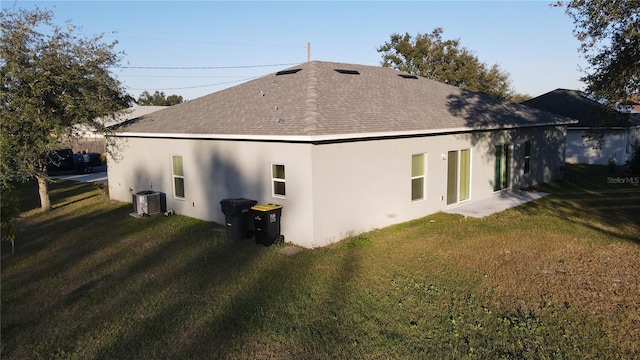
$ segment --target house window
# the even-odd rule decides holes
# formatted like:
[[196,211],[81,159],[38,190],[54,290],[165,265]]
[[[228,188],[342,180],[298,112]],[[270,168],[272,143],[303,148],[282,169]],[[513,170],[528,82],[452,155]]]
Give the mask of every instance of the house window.
[[285,197],[286,193],[285,184],[285,165],[281,164],[271,164],[272,189],[273,195],[275,197]]
[[526,141],[524,144],[524,174],[529,174],[531,169],[531,141]]
[[425,162],[426,158],[425,154],[416,154],[412,156],[412,162],[411,185],[411,200],[413,201],[420,200],[424,198],[425,180],[425,173],[426,169]]
[[172,158],[172,169],[173,183],[174,197],[183,199],[185,196],[184,178],[183,167],[183,161],[182,156],[178,156],[174,155]]
[[495,152],[494,187],[494,191],[505,189],[509,187],[510,179],[510,159],[511,157],[509,144],[495,146]]
[[448,205],[467,200],[470,198],[470,170],[471,162],[470,149],[464,149],[462,150],[457,150],[449,151],[447,157],[447,203]]

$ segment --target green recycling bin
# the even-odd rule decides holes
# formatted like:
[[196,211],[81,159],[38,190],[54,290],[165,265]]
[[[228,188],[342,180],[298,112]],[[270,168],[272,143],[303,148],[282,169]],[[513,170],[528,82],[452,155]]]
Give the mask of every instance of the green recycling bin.
[[281,215],[283,206],[275,204],[259,204],[251,207],[254,219],[254,236],[257,243],[269,246],[275,243],[280,243],[284,242],[284,237],[281,233]]

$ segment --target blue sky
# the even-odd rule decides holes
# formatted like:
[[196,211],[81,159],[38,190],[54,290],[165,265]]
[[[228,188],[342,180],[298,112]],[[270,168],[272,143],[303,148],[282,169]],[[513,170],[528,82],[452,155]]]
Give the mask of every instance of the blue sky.
[[[497,64],[509,74],[515,91],[535,96],[559,88],[583,89],[581,69],[586,63],[577,51],[579,44],[573,35],[573,23],[562,9],[548,6],[553,1],[363,1],[349,2],[327,1],[314,2],[302,1],[259,2],[237,1],[230,2],[216,1],[19,1],[2,1],[2,8],[16,6],[30,9],[35,6],[53,10],[56,23],[62,26],[68,21],[89,36],[104,33],[105,42],[118,41],[117,50],[124,51],[122,65],[133,67],[217,67],[213,69],[114,69],[114,75],[124,83],[131,95],[136,97],[144,90],[162,90],[166,95],[175,94],[192,99],[238,84],[249,79],[277,71],[307,61],[307,43],[311,44],[311,59],[379,66],[382,56],[375,50],[390,38],[391,33],[427,34],[437,27],[444,28],[443,39],[458,39],[482,61],[490,65]],[[278,65],[261,68],[255,65]]]

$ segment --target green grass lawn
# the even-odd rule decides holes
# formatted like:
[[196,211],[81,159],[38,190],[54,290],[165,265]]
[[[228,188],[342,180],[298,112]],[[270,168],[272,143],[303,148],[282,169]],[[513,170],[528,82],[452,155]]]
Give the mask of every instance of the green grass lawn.
[[15,255],[7,242],[2,244],[1,283],[1,359],[331,359],[634,359],[640,357],[640,185],[610,183],[605,167],[573,166],[577,179],[538,186],[538,190],[552,193],[545,198],[479,220],[441,213],[352,237],[333,246],[284,255],[282,246],[262,247],[250,241],[228,242],[222,226],[181,216],[130,217],[131,205],[111,201],[94,185],[62,181],[51,185],[53,211],[44,215],[37,210],[37,191],[32,185],[21,187],[26,211],[21,215]]

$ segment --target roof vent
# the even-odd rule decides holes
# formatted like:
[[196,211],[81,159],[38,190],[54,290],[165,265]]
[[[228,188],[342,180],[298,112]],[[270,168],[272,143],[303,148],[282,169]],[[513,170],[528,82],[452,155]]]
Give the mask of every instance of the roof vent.
[[399,74],[397,75],[403,78],[410,79],[417,79],[419,78],[415,75],[407,74]]
[[357,75],[361,74],[356,70],[340,69],[339,69],[333,69],[337,72],[343,74]]
[[277,72],[276,75],[277,76],[283,75],[294,74],[302,70],[303,69],[288,69],[290,70],[285,70]]

